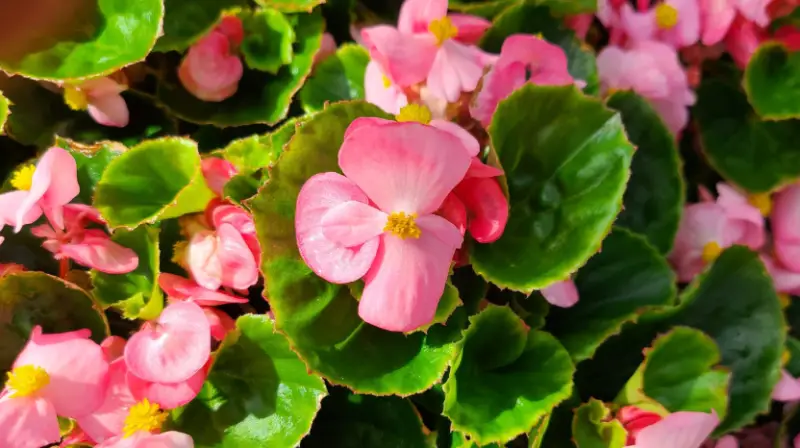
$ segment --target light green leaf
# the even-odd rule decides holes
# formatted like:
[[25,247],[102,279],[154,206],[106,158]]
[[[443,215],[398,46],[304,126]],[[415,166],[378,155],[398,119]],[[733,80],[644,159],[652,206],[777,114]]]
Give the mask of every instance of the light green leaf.
[[183,51],[211,30],[218,22],[224,10],[239,7],[247,6],[247,0],[164,0],[165,11],[164,22],[164,33],[158,40],[155,45],[154,51]]
[[361,99],[365,99],[364,80],[366,67],[370,60],[368,52],[363,47],[353,44],[344,44],[337,50],[335,55],[331,55],[316,66],[312,75],[301,90],[299,94],[299,98],[305,112],[310,114],[322,110],[326,103],[334,103],[338,101]]
[[242,14],[242,19],[245,37],[241,45],[241,51],[249,68],[276,74],[281,67],[291,63],[293,56],[292,44],[295,40],[295,35],[291,24],[281,12],[273,9],[261,9],[249,14]]
[[10,105],[8,100],[3,94],[0,90],[0,135],[5,133],[4,129],[5,123],[8,117],[9,113],[9,107]]
[[574,441],[578,448],[622,448],[626,446],[627,432],[619,421],[612,418],[610,409],[601,401],[593,398],[576,409],[572,424]]
[[311,12],[315,6],[325,3],[326,0],[255,0],[257,4],[261,5],[261,6],[273,8],[283,12]]

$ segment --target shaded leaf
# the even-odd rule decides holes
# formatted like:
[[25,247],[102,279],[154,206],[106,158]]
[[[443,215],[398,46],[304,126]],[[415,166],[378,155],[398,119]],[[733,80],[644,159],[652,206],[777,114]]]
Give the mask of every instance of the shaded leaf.
[[321,62],[316,66],[313,73],[299,93],[299,97],[305,113],[313,113],[322,110],[326,103],[334,103],[338,101],[361,99],[365,99],[364,80],[366,67],[370,60],[368,52],[363,47],[353,44],[344,44],[332,55]]
[[783,120],[793,118],[800,118],[800,87],[796,81],[800,74],[800,53],[790,50],[783,44],[776,42],[767,42],[759,47],[751,57],[746,68],[743,83],[749,101],[759,116],[767,120]]

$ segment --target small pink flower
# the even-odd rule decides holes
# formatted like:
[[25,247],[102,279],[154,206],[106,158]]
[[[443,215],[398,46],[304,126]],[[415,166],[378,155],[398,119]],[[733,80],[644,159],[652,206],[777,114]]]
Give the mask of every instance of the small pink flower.
[[675,268],[679,282],[689,282],[720,254],[722,250],[738,242],[737,240],[742,234],[741,227],[727,215],[722,207],[716,203],[702,202],[686,206],[678,229],[674,246],[669,258]]
[[[769,214],[769,210],[765,209],[763,212],[752,203],[758,200],[762,200],[763,196],[755,195],[749,198],[727,184],[721,182],[716,185],[718,196],[716,203],[721,206],[729,218],[736,223],[740,229],[740,233],[736,238],[738,244],[745,245],[753,249],[759,249],[763,246],[766,239],[764,214]],[[768,196],[766,201],[769,201]]]
[[188,91],[201,100],[211,102],[220,102],[234,95],[238,89],[238,84],[243,74],[243,65],[239,56],[233,53],[232,47],[236,47],[240,44],[243,37],[243,28],[240,20],[233,16],[226,16],[220,24],[208,34],[192,45],[180,65],[178,75],[181,82]]
[[401,108],[408,104],[408,99],[402,88],[397,85],[386,75],[382,71],[379,65],[374,59],[367,64],[364,81],[365,95],[366,100],[371,103],[376,105],[388,113],[395,114],[399,113]]
[[739,67],[744,69],[755,51],[761,43],[767,39],[765,31],[752,22],[745,19],[741,16],[737,16],[724,39],[725,46],[728,52]]
[[795,183],[783,189],[775,195],[771,216],[771,225],[775,257],[788,269],[795,272],[800,272],[800,184]]
[[434,213],[442,204],[448,194],[464,177],[470,165],[470,152],[462,140],[445,131],[415,122],[392,122],[375,118],[358,118],[350,125],[339,153],[339,164],[344,174],[320,173],[310,178],[303,186],[298,197],[295,220],[297,240],[301,256],[316,274],[330,282],[342,284],[364,278],[365,285],[359,304],[359,314],[367,323],[392,331],[411,331],[431,321],[446,283],[454,251],[461,246],[463,238],[457,227]]
[[665,0],[649,10],[642,12],[636,12],[627,2],[621,6],[621,25],[631,42],[652,41],[660,41],[677,49],[689,46],[697,42],[700,36],[700,9],[697,0]]
[[227,160],[216,157],[209,157],[202,160],[201,167],[203,175],[209,188],[218,196],[223,196],[223,189],[225,184],[238,173],[237,168]]
[[41,327],[37,326],[33,329],[30,339],[14,363],[5,387],[0,395],[0,446],[33,448],[59,442],[60,436],[57,415],[69,418],[77,418],[91,413],[101,405],[109,376],[109,366],[99,345],[89,339],[90,331],[84,330],[54,334],[43,334]]
[[102,77],[88,80],[76,85],[67,84],[63,86],[65,103],[74,110],[87,110],[90,116],[98,123],[105,126],[118,127],[125,127],[129,122],[129,111],[125,101],[121,94],[128,87],[119,83],[108,77]]
[[698,448],[707,440],[719,422],[719,418],[714,410],[709,413],[684,411],[672,413],[662,418],[657,414],[641,410],[632,405],[621,409],[618,418],[628,432],[627,446],[639,448]]
[[572,280],[568,279],[553,284],[540,290],[541,293],[548,302],[552,305],[564,308],[569,308],[576,304],[579,300],[579,294],[575,284]]
[[154,434],[144,431],[139,431],[128,437],[118,436],[110,439],[96,446],[95,448],[193,448],[194,446],[192,438],[186,434],[174,431],[171,431],[159,434]]

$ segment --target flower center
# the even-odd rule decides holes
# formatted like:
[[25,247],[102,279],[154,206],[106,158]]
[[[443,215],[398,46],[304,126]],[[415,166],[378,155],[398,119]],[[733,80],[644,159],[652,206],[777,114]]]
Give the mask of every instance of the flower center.
[[761,193],[757,194],[753,194],[748,196],[748,202],[759,210],[764,217],[768,217],[771,212],[772,208],[772,204],[771,197],[769,193]]
[[656,23],[659,29],[665,30],[673,28],[677,24],[679,15],[678,10],[674,7],[665,3],[660,3],[655,9]]
[[161,411],[159,405],[154,403],[150,403],[146,398],[130,407],[129,412],[124,422],[124,437],[128,437],[139,431],[154,432],[160,430],[167,417],[167,413]]
[[704,245],[702,252],[702,258],[705,263],[709,263],[713,261],[721,254],[722,250],[721,246],[715,241],[712,241]]
[[458,33],[457,27],[453,25],[449,17],[445,17],[432,21],[429,25],[428,30],[437,38],[437,45],[440,46],[446,41],[455,37]]
[[12,371],[7,373],[8,378],[7,385],[13,391],[12,398],[30,396],[48,385],[50,380],[49,376],[45,370],[40,367],[31,365],[25,365],[14,368]]
[[28,164],[21,167],[14,173],[10,182],[12,187],[18,190],[30,190],[32,186],[32,181],[33,175],[35,171],[35,165],[31,164]]
[[426,125],[430,123],[432,117],[429,109],[425,105],[409,104],[401,108],[400,112],[396,117],[396,121],[401,122],[418,122]]
[[418,239],[421,235],[421,229],[416,225],[415,218],[418,216],[414,213],[407,215],[403,212],[394,212],[389,215],[387,222],[383,230],[391,233],[403,239],[411,237],[410,238]]
[[74,86],[68,85],[64,87],[64,100],[67,105],[73,110],[86,110],[89,104],[88,102],[88,98],[85,92],[78,88]]
[[387,89],[391,87],[392,84],[390,79],[385,75],[382,75],[383,86]]

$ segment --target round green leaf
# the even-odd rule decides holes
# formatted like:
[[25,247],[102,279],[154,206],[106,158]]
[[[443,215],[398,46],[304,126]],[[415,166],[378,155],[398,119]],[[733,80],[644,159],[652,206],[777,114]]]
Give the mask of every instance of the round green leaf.
[[295,39],[294,31],[291,24],[281,12],[273,9],[261,9],[251,13],[242,15],[242,20],[245,33],[245,37],[240,48],[248,67],[254,69],[276,74],[281,67],[292,62],[293,54],[292,45]]
[[92,333],[92,339],[99,343],[108,335],[108,324],[104,314],[96,308],[88,294],[77,286],[41,272],[23,272],[0,277],[0,338],[2,342],[0,352],[0,371],[9,370],[16,357],[27,341],[34,326],[40,325],[45,333],[59,333],[88,328]]
[[666,260],[641,236],[621,228],[615,228],[603,243],[602,250],[589,260],[587,264],[579,270],[574,280],[579,292],[580,301],[570,308],[551,307],[545,328],[558,338],[576,362],[590,358],[604,341],[621,330],[624,323],[636,320],[644,312],[650,309],[674,304],[676,295],[675,276]]
[[304,364],[291,349],[285,337],[274,330],[272,321],[264,315],[244,315],[237,320],[235,331],[228,335],[217,353],[203,389],[191,403],[173,412],[174,428],[192,436],[196,447],[294,447],[307,433],[327,391],[322,378],[307,372]]
[[320,373],[333,384],[344,385],[359,393],[408,395],[422,391],[439,381],[455,353],[453,341],[459,337],[460,327],[456,325],[434,325],[427,333],[419,332],[408,335],[385,331],[364,323],[357,315],[357,302],[347,285],[331,284],[314,275],[299,256],[294,229],[294,215],[297,196],[303,183],[313,175],[322,172],[338,172],[338,152],[344,138],[344,131],[355,118],[363,116],[387,117],[378,107],[362,102],[341,102],[333,105],[313,116],[298,129],[276,165],[270,172],[270,180],[250,203],[261,248],[270,248],[263,251],[261,268],[265,278],[266,288],[265,294],[275,315],[277,328],[286,334],[292,345],[311,370]]
[[749,101],[759,116],[767,120],[782,120],[792,118],[800,118],[800,87],[796,82],[800,74],[800,53],[790,50],[780,42],[767,42],[759,47],[748,62],[744,76],[743,85]]
[[606,103],[609,107],[620,112],[627,136],[636,147],[631,164],[631,175],[623,201],[623,209],[615,224],[627,228],[643,235],[664,255],[670,252],[679,224],[684,203],[685,187],[681,170],[681,162],[674,138],[646,100],[631,91],[616,92]]
[[598,250],[620,208],[634,148],[626,139],[619,115],[607,109],[597,100],[585,96],[573,87],[546,87],[527,84],[500,103],[488,130],[493,147],[505,172],[509,188],[511,213],[503,236],[496,243],[471,245],[472,268],[490,281],[500,286],[523,292],[539,289],[568,276]]
[[6,45],[0,52],[0,66],[9,73],[20,74],[30,78],[52,80],[68,80],[109,74],[127,65],[143,60],[152,49],[161,30],[164,11],[162,0],[98,0],[94,2],[63,2],[60,7],[43,12],[41,3],[29,2],[14,12],[14,17],[37,16],[42,17],[32,33],[27,27],[17,27],[28,30],[27,34],[10,39],[16,45]]
[[248,5],[245,0],[164,0],[165,13],[164,20],[164,33],[155,44],[154,51],[183,51],[213,28],[219,20],[224,10]]
[[698,100],[693,112],[699,126],[702,147],[710,164],[726,179],[751,192],[767,192],[792,182],[800,176],[800,154],[795,145],[800,139],[800,120],[785,120],[776,122],[760,120],[751,107],[745,94],[737,86],[725,81],[713,79],[702,83],[698,91]]
[[326,103],[334,103],[339,101],[361,99],[365,99],[364,84],[364,79],[366,67],[370,60],[368,52],[361,46],[353,44],[344,44],[337,50],[335,55],[328,57],[315,67],[314,72],[299,93],[299,98],[305,113],[314,113],[323,109]]
[[318,5],[325,3],[325,0],[255,0],[257,4],[266,7],[273,8],[280,11],[287,12],[311,12],[312,9]]
[[612,418],[611,410],[602,402],[593,398],[576,409],[572,424],[573,438],[578,448],[622,448],[626,446],[627,432],[619,421]]
[[324,24],[319,10],[311,14],[297,14],[286,17],[293,27],[296,38],[293,47],[293,57],[291,63],[280,68],[276,75],[256,70],[245,70],[235,95],[221,102],[203,102],[185,90],[175,74],[159,83],[157,90],[157,98],[177,116],[187,121],[202,124],[213,124],[219,126],[239,126],[247,124],[262,123],[272,125],[286,117],[292,98],[302,85],[312,68],[313,59],[320,47]]
[[520,434],[528,432],[559,403],[569,397],[572,391],[572,375],[575,370],[567,352],[556,339],[547,333],[526,330],[521,320],[507,307],[489,305],[485,310],[470,319],[471,323],[459,345],[460,350],[454,361],[448,380],[443,387],[445,394],[443,415],[451,419],[453,428],[470,436],[476,443],[507,442]]

